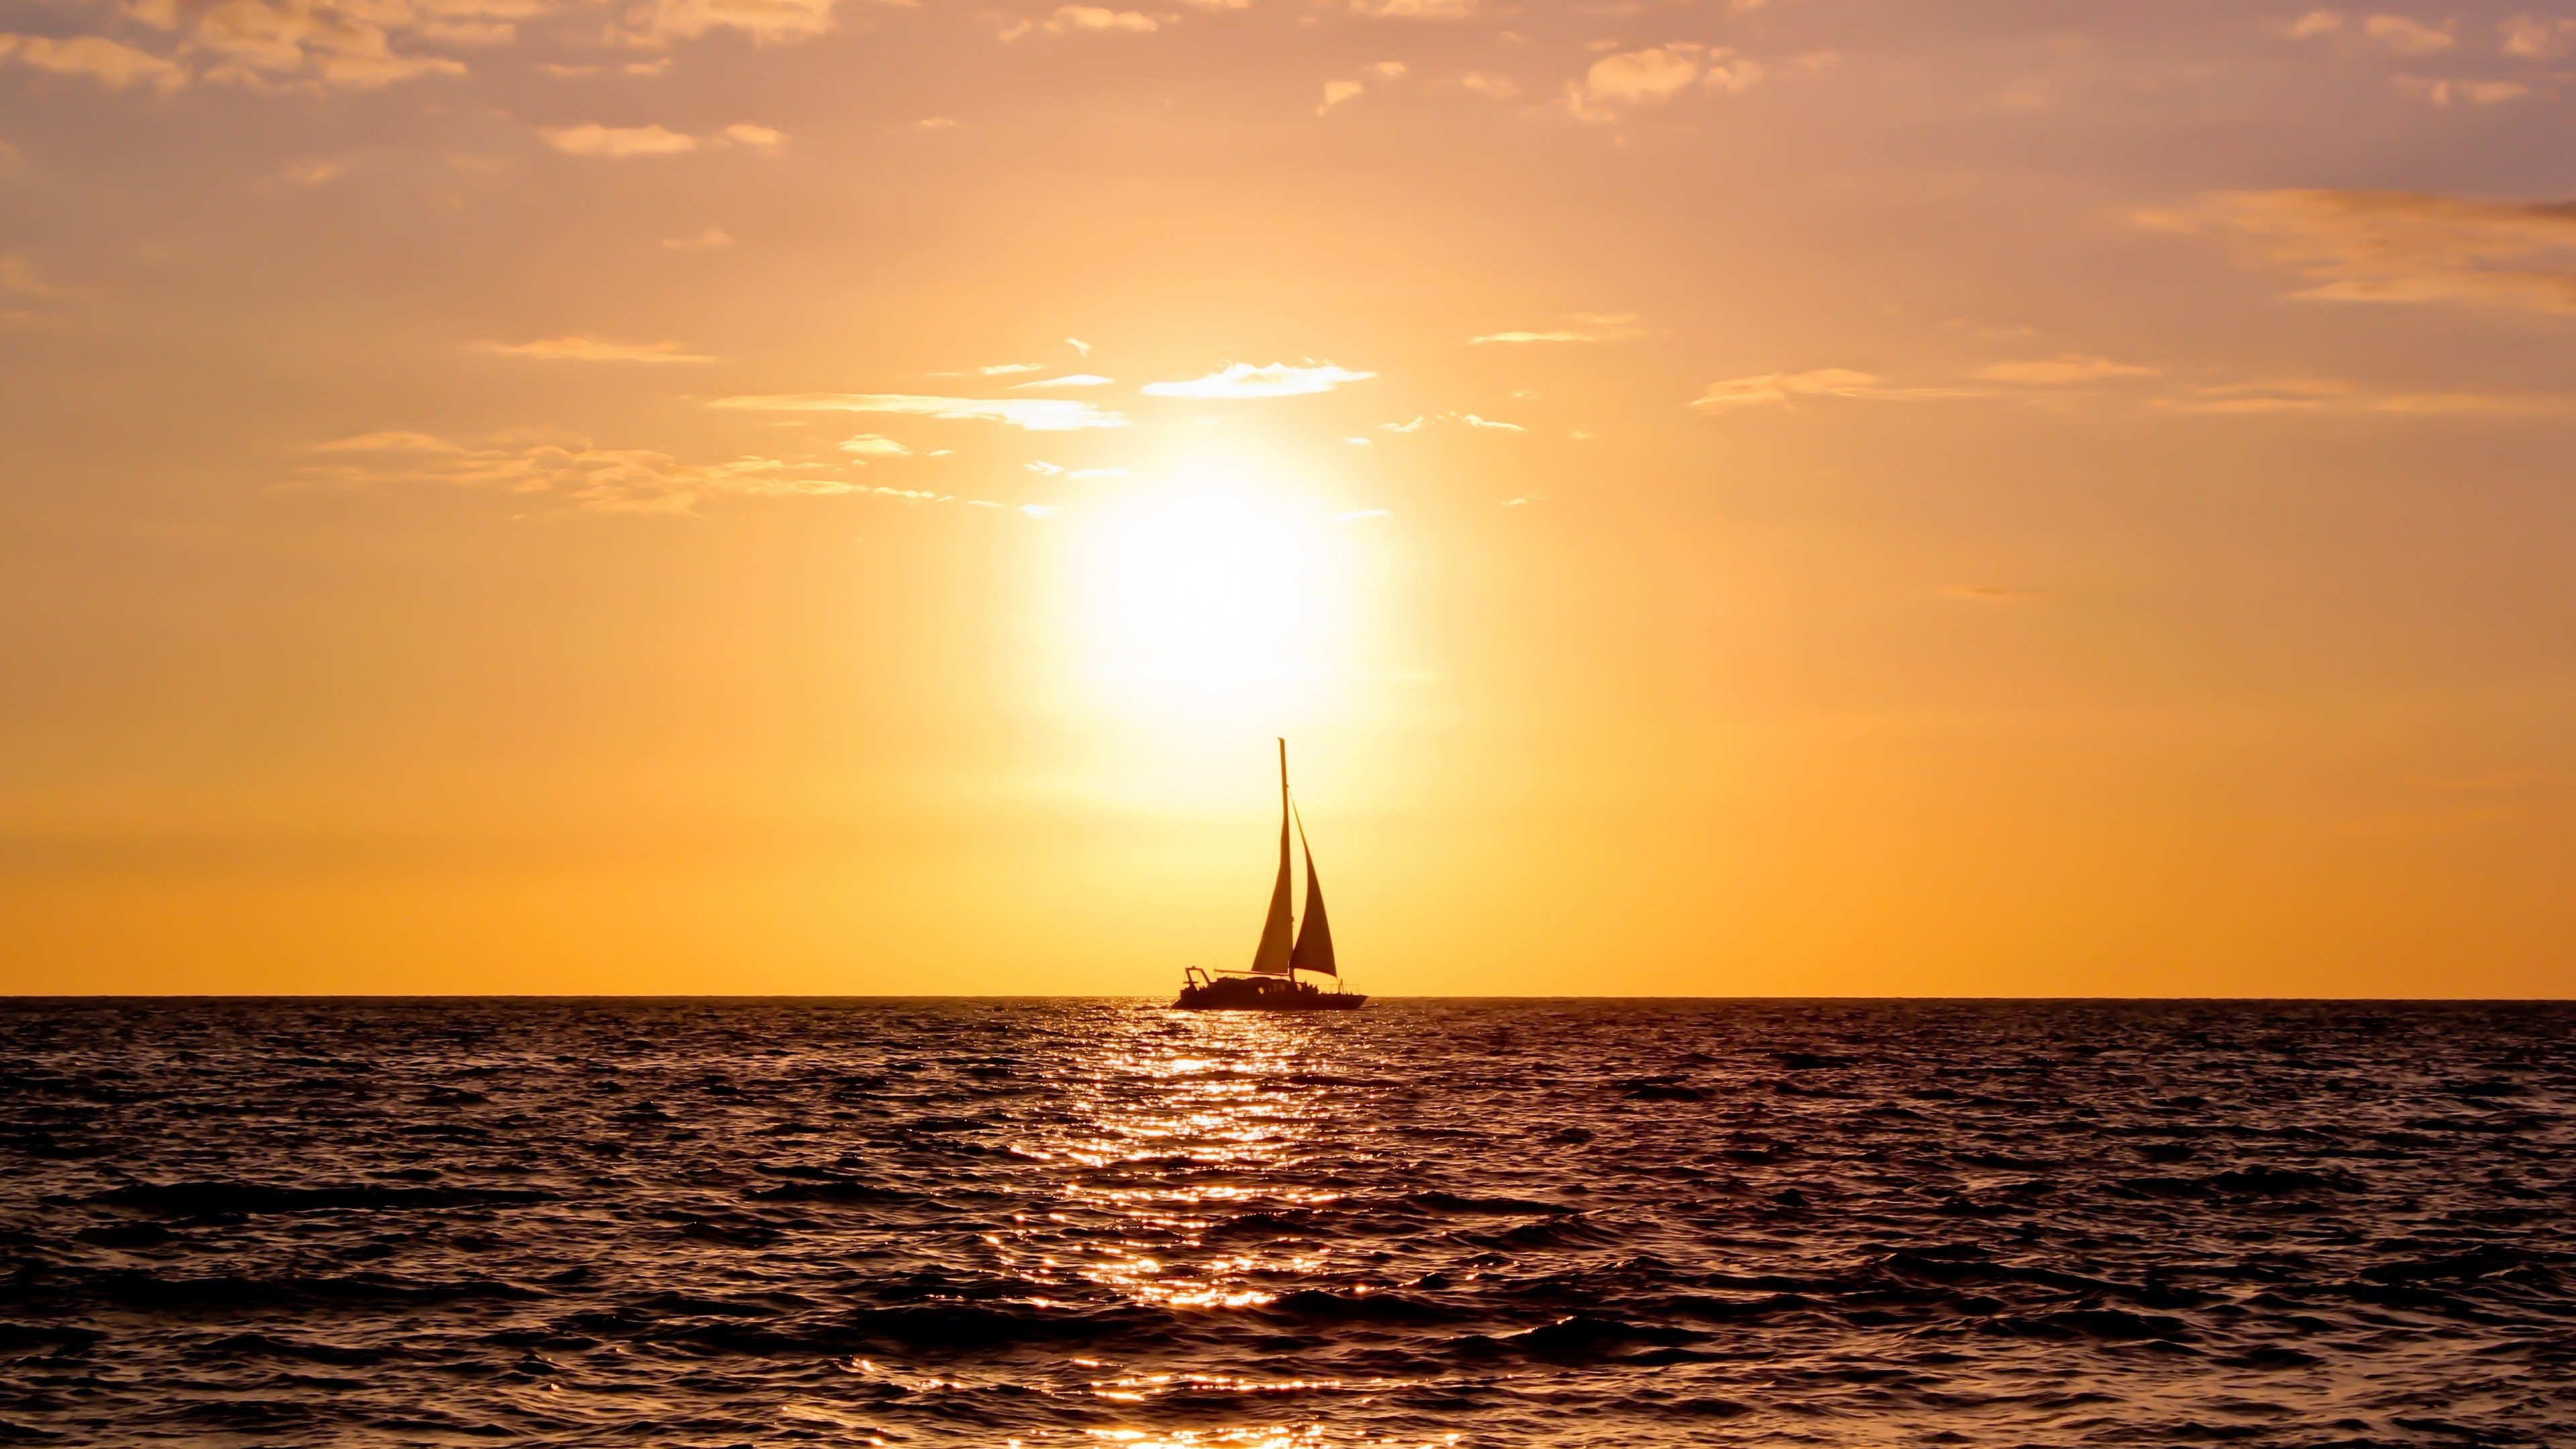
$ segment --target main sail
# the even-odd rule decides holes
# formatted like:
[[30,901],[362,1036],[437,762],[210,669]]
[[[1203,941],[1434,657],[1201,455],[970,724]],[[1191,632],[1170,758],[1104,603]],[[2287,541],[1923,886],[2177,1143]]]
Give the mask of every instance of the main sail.
[[1290,844],[1290,820],[1284,743],[1282,739],[1280,746],[1282,789],[1282,821],[1278,868],[1274,891],[1258,948],[1250,970],[1257,975],[1289,975],[1292,971],[1292,890]]
[[1299,818],[1298,831],[1304,855],[1306,878],[1305,915],[1291,955],[1292,969],[1338,976],[1328,920],[1311,853],[1311,842],[1306,838]]

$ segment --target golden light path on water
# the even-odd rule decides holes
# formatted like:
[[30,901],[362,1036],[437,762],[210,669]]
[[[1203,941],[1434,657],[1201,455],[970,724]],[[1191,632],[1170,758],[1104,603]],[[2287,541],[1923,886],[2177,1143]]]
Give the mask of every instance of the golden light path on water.
[[[1081,1279],[1137,1304],[1178,1312],[1236,1313],[1272,1304],[1292,1285],[1330,1282],[1335,1266],[1332,1246],[1240,1250],[1209,1247],[1209,1233],[1246,1215],[1315,1208],[1341,1201],[1345,1193],[1295,1180],[1313,1154],[1318,1126],[1311,1087],[1332,1076],[1331,1039],[1297,1018],[1219,1012],[1158,1022],[1159,1030],[1104,1038],[1082,1061],[1063,1134],[1014,1143],[1018,1153],[1057,1165],[1065,1174],[1060,1208],[1040,1215],[1016,1214],[1012,1230],[991,1237],[1003,1269],[1038,1282]],[[1407,1440],[1337,1436],[1321,1421],[1212,1428],[1126,1428],[1085,1430],[1096,1441],[1145,1449],[1287,1449],[1348,1443],[1437,1448],[1459,1442],[1457,1433]],[[1150,1406],[1167,1396],[1197,1392],[1294,1396],[1400,1388],[1402,1381],[1177,1373],[1111,1373],[1090,1382],[1096,1400]],[[1078,1251],[1065,1248],[1067,1229],[1089,1229]],[[1104,1362],[1076,1359],[1081,1368],[1112,1369]]]

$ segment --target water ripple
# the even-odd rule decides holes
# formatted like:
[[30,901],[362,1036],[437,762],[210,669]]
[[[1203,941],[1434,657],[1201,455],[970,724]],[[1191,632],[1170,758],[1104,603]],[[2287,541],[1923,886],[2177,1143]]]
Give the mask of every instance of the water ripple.
[[1189,1015],[1122,1002],[84,1002],[0,1006],[0,1443],[276,1445],[1067,1444],[1249,1449],[1475,1445],[2550,1444],[2576,1419],[2576,1215],[2569,1214],[2576,1010],[2523,1005],[1397,1002],[1331,1018]]

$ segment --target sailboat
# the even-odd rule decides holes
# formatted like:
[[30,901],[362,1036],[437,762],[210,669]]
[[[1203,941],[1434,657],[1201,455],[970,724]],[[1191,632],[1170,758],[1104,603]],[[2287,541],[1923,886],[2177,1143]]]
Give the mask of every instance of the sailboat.
[[[1311,848],[1289,790],[1284,738],[1279,741],[1282,811],[1278,871],[1264,928],[1251,966],[1243,971],[1212,971],[1188,966],[1176,1008],[1192,1010],[1312,1011],[1357,1009],[1368,997],[1342,990],[1325,905],[1316,876]],[[1304,860],[1306,893],[1302,923],[1292,917],[1292,825]],[[1334,978],[1330,992],[1296,978],[1299,971]]]

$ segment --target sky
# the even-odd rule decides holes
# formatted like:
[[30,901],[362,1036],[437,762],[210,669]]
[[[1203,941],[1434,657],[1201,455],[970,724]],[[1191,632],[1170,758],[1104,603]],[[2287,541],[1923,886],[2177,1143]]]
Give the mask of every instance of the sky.
[[1130,0],[1104,5],[859,0],[0,0],[0,991],[1152,994],[1251,957],[1271,883],[1283,735],[1352,988],[1402,994],[2564,996],[2576,991],[2576,144],[2576,6],[2075,0]]

